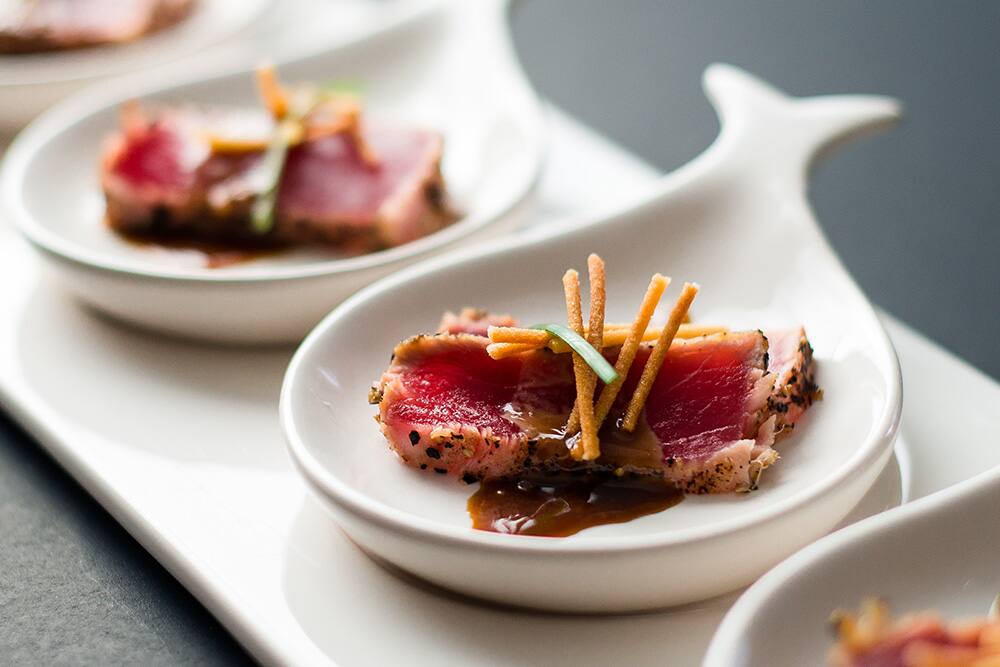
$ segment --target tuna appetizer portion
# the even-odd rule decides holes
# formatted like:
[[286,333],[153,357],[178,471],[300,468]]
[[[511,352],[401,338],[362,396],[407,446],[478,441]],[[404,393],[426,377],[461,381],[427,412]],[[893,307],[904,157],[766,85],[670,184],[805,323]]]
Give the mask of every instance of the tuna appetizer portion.
[[950,624],[933,612],[914,614],[893,620],[885,603],[877,600],[867,600],[859,613],[837,612],[832,617],[838,639],[828,658],[828,664],[833,667],[990,667],[1000,664],[1000,619],[973,619]]
[[0,54],[34,53],[74,49],[131,42],[149,34],[174,25],[188,16],[196,4],[196,0],[31,0],[11,3],[0,14]]
[[[584,328],[580,311],[578,277],[570,271],[565,279],[570,326],[542,325],[530,329],[520,328],[512,317],[471,309],[445,314],[437,333],[412,337],[396,345],[389,368],[373,386],[368,399],[379,408],[377,420],[390,447],[404,463],[431,472],[495,486],[495,480],[516,480],[516,485],[495,492],[510,501],[527,488],[536,497],[541,489],[554,489],[552,475],[593,475],[596,485],[610,480],[640,480],[647,492],[650,480],[658,480],[663,489],[699,494],[755,490],[763,471],[779,459],[774,442],[789,434],[818,395],[812,353],[804,329],[738,331],[683,322],[698,286],[686,284],[664,327],[649,327],[649,321],[669,279],[655,275],[634,323],[609,325],[603,322],[603,293],[603,262],[591,256],[591,322]],[[503,532],[516,532],[508,521]],[[561,528],[545,534],[566,534]],[[587,497],[579,487],[572,492]]]
[[433,232],[455,220],[446,204],[441,168],[443,140],[437,132],[364,121],[356,95],[308,86],[287,89],[278,85],[271,69],[260,70],[260,87],[271,114],[234,110],[129,105],[124,108],[122,130],[107,141],[101,160],[101,181],[107,203],[106,218],[111,228],[132,238],[171,241],[182,239],[241,247],[272,247],[305,244],[321,245],[351,255],[397,246]]

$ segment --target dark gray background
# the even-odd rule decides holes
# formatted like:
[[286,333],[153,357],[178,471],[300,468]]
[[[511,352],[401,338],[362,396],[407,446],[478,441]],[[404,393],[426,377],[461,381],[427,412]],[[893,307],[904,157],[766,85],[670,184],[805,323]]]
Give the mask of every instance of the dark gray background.
[[[875,301],[994,376],[1000,376],[1000,353],[996,344],[1000,290],[997,255],[1000,250],[1000,3],[925,0],[808,2],[727,0],[675,2],[584,0],[528,0],[514,16],[515,39],[529,75],[543,95],[666,171],[684,163],[710,142],[718,127],[698,84],[701,70],[713,60],[738,64],[793,93],[872,92],[892,94],[906,102],[907,119],[900,129],[845,150],[819,168],[812,182],[812,198],[827,233],[847,265]],[[0,417],[0,662],[7,664],[242,664],[250,660],[217,623],[81,489],[5,418]]]

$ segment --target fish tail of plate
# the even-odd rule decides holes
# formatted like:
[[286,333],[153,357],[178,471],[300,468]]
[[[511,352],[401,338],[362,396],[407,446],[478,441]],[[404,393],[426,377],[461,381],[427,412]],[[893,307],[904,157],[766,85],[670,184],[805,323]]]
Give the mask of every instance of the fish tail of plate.
[[896,124],[901,117],[902,107],[899,101],[891,97],[872,95],[835,95],[799,98],[790,96],[762,80],[735,66],[717,63],[706,68],[703,77],[704,89],[719,117],[721,129],[718,139],[705,156],[727,163],[733,169],[753,171],[769,179],[792,179],[803,189],[811,166],[843,144],[879,132]]
[[443,5],[444,9],[456,23],[456,30],[467,43],[478,52],[488,54],[499,60],[517,61],[509,26],[509,17],[516,2],[515,0],[481,0],[471,3],[466,0],[444,0]]

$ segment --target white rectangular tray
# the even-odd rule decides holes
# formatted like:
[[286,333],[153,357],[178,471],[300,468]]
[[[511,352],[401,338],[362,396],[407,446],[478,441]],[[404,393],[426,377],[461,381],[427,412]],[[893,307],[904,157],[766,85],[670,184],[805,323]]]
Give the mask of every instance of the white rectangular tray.
[[[389,572],[372,562],[341,534],[308,495],[286,456],[276,414],[279,385],[291,350],[234,350],[169,340],[138,332],[98,317],[68,299],[41,278],[35,256],[6,228],[0,239],[0,403],[260,660],[268,664],[419,665],[515,665],[698,664],[708,641],[734,596],[660,613],[636,616],[582,617],[533,614],[485,606],[431,590]],[[954,484],[998,463],[1000,385],[888,317],[886,322],[902,361],[906,396],[895,497],[910,500]],[[539,197],[539,219],[607,206],[648,185],[655,171],[554,111],[551,156]]]

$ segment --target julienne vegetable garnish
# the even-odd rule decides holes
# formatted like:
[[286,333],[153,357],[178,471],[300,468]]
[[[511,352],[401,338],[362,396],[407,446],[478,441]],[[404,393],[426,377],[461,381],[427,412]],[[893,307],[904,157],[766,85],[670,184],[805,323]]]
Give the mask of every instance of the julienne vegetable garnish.
[[263,65],[257,68],[257,82],[262,100],[275,121],[274,131],[268,142],[238,141],[209,137],[213,149],[219,152],[244,152],[250,150],[261,150],[265,152],[259,167],[263,172],[262,183],[251,208],[251,230],[259,234],[266,234],[274,228],[281,181],[290,150],[304,141],[341,133],[349,137],[363,162],[373,168],[378,166],[378,158],[362,136],[360,126],[359,86],[352,82],[328,82],[320,86],[301,85],[289,90],[281,86],[272,65]]
[[535,325],[529,328],[545,331],[562,340],[575,352],[579,354],[604,383],[611,383],[619,377],[613,366],[592,346],[581,336],[563,325],[552,323]]
[[331,94],[349,96],[360,98],[364,90],[363,84],[360,81],[342,80],[337,79],[324,82],[320,85],[321,91]]
[[748,492],[757,488],[762,471],[778,461],[777,439],[791,435],[801,416],[818,397],[812,351],[803,328],[731,331],[724,327],[690,324],[688,314],[700,287],[684,282],[668,302],[669,277],[654,273],[643,293],[635,294],[631,321],[606,322],[608,295],[605,262],[595,253],[587,257],[587,276],[572,268],[561,274],[566,318],[522,328],[515,314],[470,307],[444,314],[434,332],[407,337],[393,348],[388,367],[368,392],[368,402],[379,405],[375,422],[403,464],[470,484],[483,482],[467,504],[474,528],[508,534],[567,536],[591,526],[625,522],[673,506],[680,495]]
[[303,132],[300,118],[287,114],[278,124],[265,153],[261,167],[264,171],[266,180],[264,186],[253,202],[251,217],[252,230],[259,234],[266,234],[274,227],[278,192],[288,154],[292,146],[300,141]]
[[[595,253],[588,256],[588,267],[590,287],[590,312],[589,331],[585,333],[581,300],[581,292],[578,272],[572,269],[566,271],[562,280],[569,328],[582,336],[586,333],[588,344],[598,350],[602,346],[605,303],[606,296],[604,262]],[[581,355],[573,353],[573,368],[576,396],[573,409],[566,424],[566,434],[580,433],[569,452],[575,460],[593,460],[600,456],[598,432],[594,414],[593,396],[596,390],[597,378]]]
[[[557,324],[540,324],[527,329],[489,326],[487,352],[493,360],[546,348],[556,353],[573,351],[573,370],[577,393],[575,404],[565,426],[566,436],[580,435],[570,452],[574,459],[591,461],[601,457],[598,434],[624,384],[642,341],[655,341],[619,427],[623,431],[632,433],[673,339],[708,335],[725,332],[723,327],[693,326],[685,323],[689,309],[698,291],[697,284],[685,283],[680,296],[671,310],[666,326],[651,330],[648,325],[670,279],[657,273],[653,275],[634,321],[627,325],[604,323],[606,295],[604,261],[594,253],[587,258],[590,283],[590,317],[586,329],[583,322],[578,271],[569,270],[562,276],[569,326]],[[600,350],[612,346],[621,346],[614,368],[604,357]],[[605,383],[595,401],[597,377]]]
[[[490,335],[490,356],[495,359],[501,359],[514,354],[546,348],[553,352],[563,354],[573,351],[565,342],[543,330],[515,327],[505,327],[493,326]],[[603,330],[602,349],[623,346],[632,330],[632,324],[618,323],[605,323]],[[729,328],[724,326],[681,323],[676,334],[676,338],[685,339],[729,332]],[[638,342],[655,342],[663,332],[662,327],[647,327]]]

